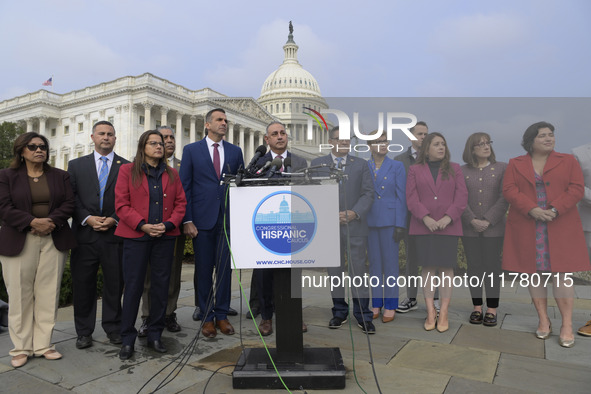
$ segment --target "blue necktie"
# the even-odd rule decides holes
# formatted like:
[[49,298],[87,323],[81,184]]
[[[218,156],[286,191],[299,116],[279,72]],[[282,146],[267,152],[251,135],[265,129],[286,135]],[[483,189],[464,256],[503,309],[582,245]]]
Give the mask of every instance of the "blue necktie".
[[342,169],[342,165],[343,159],[342,157],[339,157],[335,160],[337,160],[337,167],[338,169]]
[[99,206],[100,204],[101,213],[102,213],[104,194],[108,177],[108,168],[107,161],[108,161],[107,157],[103,156],[101,156],[100,160],[102,161],[102,165],[99,174],[99,185],[100,189],[99,193],[100,197]]

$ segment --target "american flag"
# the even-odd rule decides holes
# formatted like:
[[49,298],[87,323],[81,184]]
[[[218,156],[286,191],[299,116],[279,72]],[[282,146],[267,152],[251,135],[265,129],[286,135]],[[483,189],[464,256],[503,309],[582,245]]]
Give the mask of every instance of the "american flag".
[[52,77],[49,78],[49,79],[42,83],[43,86],[52,86]]

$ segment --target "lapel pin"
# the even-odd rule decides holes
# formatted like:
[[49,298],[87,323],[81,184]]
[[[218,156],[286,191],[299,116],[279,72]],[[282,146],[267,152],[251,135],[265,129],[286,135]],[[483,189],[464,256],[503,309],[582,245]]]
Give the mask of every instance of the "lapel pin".
[[121,164],[121,161],[119,160],[118,159],[116,163],[118,164]]

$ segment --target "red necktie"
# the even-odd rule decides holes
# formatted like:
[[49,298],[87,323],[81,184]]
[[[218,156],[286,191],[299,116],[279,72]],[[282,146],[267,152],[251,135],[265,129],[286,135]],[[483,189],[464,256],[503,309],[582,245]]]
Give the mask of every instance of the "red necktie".
[[218,149],[219,145],[220,144],[216,143],[212,145],[214,146],[213,158],[213,164],[218,180],[220,177],[220,157]]
[[[279,171],[279,172],[283,172],[284,171],[283,164],[282,165]],[[278,155],[277,158],[281,159],[283,162],[283,158],[282,155]]]

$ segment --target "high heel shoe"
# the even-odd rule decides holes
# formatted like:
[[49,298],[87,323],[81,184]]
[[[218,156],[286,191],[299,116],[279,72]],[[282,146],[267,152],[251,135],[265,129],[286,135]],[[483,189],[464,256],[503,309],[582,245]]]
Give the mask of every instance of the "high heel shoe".
[[[395,317],[395,310],[391,310],[385,309],[383,314],[382,317],[382,321],[383,323],[387,323],[393,321]],[[392,312],[392,316],[387,316],[388,312]]]
[[377,319],[379,316],[381,308],[372,308],[373,310],[373,319]]
[[442,333],[448,330],[449,328],[449,321],[448,323],[444,325],[442,324],[438,321],[436,327],[437,331],[441,333]]
[[[547,340],[545,339],[549,338],[552,331],[551,323],[550,321],[549,330],[548,332],[537,330],[536,330],[535,334],[538,339]],[[574,341],[573,339],[573,343],[574,345]]]
[[437,324],[437,319],[436,317],[434,323],[430,324],[427,323],[427,319],[426,317],[424,324],[424,329],[427,331],[431,331],[435,329]]
[[563,337],[559,337],[558,342],[560,346],[567,348],[571,348],[574,346],[575,340],[574,338],[570,340],[565,340],[561,338]]

